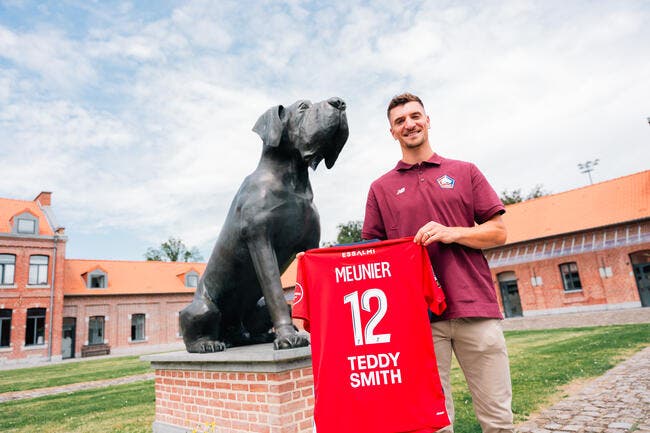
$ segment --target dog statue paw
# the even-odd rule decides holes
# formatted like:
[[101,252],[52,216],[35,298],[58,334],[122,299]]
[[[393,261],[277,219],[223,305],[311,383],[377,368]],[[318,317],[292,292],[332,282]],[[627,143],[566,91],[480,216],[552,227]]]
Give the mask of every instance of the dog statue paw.
[[279,350],[295,348],[308,346],[310,343],[307,336],[299,334],[294,325],[284,325],[276,329],[276,337],[274,341],[274,349]]
[[187,351],[191,353],[207,353],[220,352],[225,350],[227,346],[224,342],[212,340],[198,340],[186,346]]

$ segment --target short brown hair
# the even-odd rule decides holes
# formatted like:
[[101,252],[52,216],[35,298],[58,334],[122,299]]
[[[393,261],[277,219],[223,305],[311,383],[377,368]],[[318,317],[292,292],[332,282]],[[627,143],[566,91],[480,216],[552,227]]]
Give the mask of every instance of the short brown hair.
[[390,102],[387,109],[387,116],[390,121],[390,111],[394,108],[398,106],[403,105],[409,102],[418,102],[424,109],[424,105],[419,97],[413,94],[407,92],[393,97]]

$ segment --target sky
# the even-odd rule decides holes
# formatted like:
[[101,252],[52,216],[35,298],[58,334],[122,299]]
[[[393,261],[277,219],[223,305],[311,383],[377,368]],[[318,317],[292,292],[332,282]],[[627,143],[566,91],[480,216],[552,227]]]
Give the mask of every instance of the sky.
[[261,153],[261,139],[250,129],[268,108],[302,99],[318,101],[337,95],[346,101],[350,136],[334,167],[328,171],[323,163],[310,174],[322,229],[321,241],[335,241],[339,224],[362,219],[369,183],[393,167],[401,157],[399,146],[390,135],[385,109],[392,96],[407,91],[420,95],[431,120],[430,140],[435,151],[445,157],[473,161],[498,192],[520,188],[526,193],[541,183],[546,192],[557,193],[590,184],[578,164],[599,159],[590,176],[598,182],[650,169],[650,1],[554,1],[331,0],[327,1],[177,1],[135,2],[78,0],[49,2],[0,0],[0,197],[32,201],[41,191],[51,191],[56,222],[67,229],[67,258],[142,260],[146,251],[172,236],[198,248],[207,261],[233,198],[243,179],[255,169]]

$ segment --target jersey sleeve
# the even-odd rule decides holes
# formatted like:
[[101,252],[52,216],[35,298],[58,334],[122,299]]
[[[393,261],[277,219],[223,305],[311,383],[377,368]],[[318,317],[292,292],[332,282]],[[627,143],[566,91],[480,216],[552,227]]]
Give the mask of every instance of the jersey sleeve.
[[376,196],[372,185],[368,194],[365,211],[364,221],[362,231],[362,238],[366,240],[375,239],[379,239],[383,240],[387,239],[386,232],[380,210],[378,205]]
[[477,223],[481,224],[487,221],[497,214],[501,214],[505,213],[505,207],[492,187],[479,169],[474,164],[470,164],[472,187],[472,192],[474,204],[474,218]]
[[446,308],[446,302],[445,297],[432,268],[427,251],[425,247],[421,247],[422,252],[421,255],[421,264],[423,281],[422,284],[425,298],[430,310],[437,315],[441,315]]
[[304,322],[304,327],[306,331],[310,332],[310,320],[307,284],[306,260],[305,256],[297,259],[298,261],[296,281],[292,306],[292,318],[302,319]]

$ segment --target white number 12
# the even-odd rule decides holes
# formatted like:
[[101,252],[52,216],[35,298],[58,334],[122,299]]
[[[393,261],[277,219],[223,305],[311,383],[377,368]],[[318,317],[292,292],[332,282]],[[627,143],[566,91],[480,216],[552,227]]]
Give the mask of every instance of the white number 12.
[[388,308],[386,295],[381,289],[373,288],[365,291],[361,296],[361,307],[365,311],[370,312],[370,299],[375,297],[378,301],[378,309],[368,322],[363,333],[362,332],[361,318],[358,291],[349,294],[344,297],[344,304],[351,304],[352,322],[354,335],[355,345],[386,343],[390,342],[391,334],[374,334],[375,328],[385,315]]

